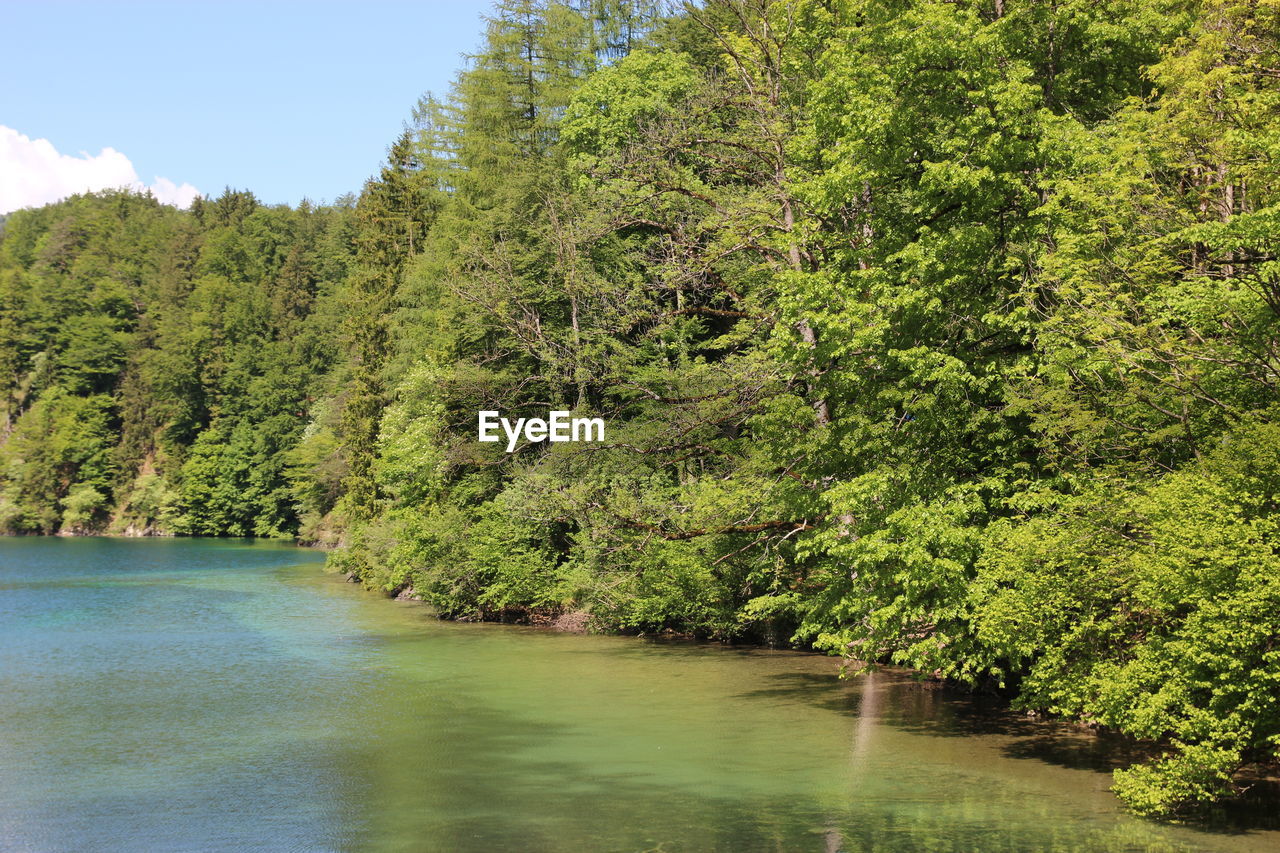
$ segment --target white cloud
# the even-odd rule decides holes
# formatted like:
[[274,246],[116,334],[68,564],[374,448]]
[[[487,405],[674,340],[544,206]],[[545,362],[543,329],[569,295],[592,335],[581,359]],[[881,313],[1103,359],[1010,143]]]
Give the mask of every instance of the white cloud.
[[149,189],[159,201],[181,207],[187,207],[199,192],[189,182],[178,185],[166,178],[156,177],[150,188],[143,184],[129,158],[112,148],[105,148],[96,156],[83,152],[78,157],[59,153],[48,140],[31,138],[0,124],[0,215],[25,207],[40,206],[81,192],[127,187],[140,191]]
[[150,188],[154,196],[163,203],[185,208],[189,206],[196,196],[200,195],[199,191],[192,185],[188,183],[184,183],[179,186],[167,178],[157,176]]

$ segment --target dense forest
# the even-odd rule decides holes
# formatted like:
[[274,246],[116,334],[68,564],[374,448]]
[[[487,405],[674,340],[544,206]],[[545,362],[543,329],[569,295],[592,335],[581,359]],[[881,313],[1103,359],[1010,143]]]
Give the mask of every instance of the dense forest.
[[[450,618],[537,621],[568,617],[607,629],[787,643],[847,656],[850,674],[881,662],[1008,693],[1017,704],[1154,742],[1153,758],[1116,773],[1116,792],[1140,814],[1175,815],[1232,795],[1280,749],[1280,5],[1276,0],[719,0],[677,9],[644,0],[502,0],[488,20],[485,40],[445,97],[424,97],[360,197],[289,209],[231,190],[181,211],[128,191],[97,193],[7,217],[0,240],[0,529],[13,533],[113,533],[290,537],[335,546],[330,562],[372,588],[417,594]],[[479,443],[477,411],[542,417],[552,408],[605,419],[604,443]]]

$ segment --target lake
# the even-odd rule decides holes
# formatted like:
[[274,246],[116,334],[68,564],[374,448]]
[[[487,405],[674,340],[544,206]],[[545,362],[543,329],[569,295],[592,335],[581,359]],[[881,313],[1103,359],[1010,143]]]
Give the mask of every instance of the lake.
[[279,544],[221,540],[0,538],[0,849],[13,851],[216,850],[309,851],[713,851],[1280,851],[1274,800],[1241,810],[1214,829],[1157,824],[1127,816],[1109,792],[1111,762],[1123,758],[1123,748],[1069,726],[1038,721],[892,671],[840,682],[834,660],[807,654],[438,621],[421,604],[389,601],[322,572],[323,553]]

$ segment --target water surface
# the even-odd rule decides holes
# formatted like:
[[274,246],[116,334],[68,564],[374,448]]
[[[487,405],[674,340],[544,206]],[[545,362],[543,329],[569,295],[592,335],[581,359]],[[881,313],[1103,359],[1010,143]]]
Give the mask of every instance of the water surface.
[[207,850],[852,851],[1280,851],[1280,834],[1255,817],[1214,830],[1156,825],[1124,815],[1107,789],[1117,749],[1073,729],[1003,713],[893,673],[839,683],[833,661],[816,656],[435,621],[420,605],[387,601],[321,572],[322,554],[283,545],[207,540],[0,539],[0,849],[19,851]]

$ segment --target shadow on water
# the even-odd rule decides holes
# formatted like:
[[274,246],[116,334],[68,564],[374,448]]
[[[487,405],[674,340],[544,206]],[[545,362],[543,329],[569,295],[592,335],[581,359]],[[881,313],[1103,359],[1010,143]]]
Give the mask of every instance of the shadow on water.
[[[525,626],[443,624],[424,615],[420,623],[448,636],[451,648],[482,647],[498,636],[536,657],[547,653],[561,660],[579,659],[566,667],[616,682],[628,682],[650,666],[686,672],[685,678],[719,678],[726,671],[751,674],[723,680],[725,708],[816,709],[853,721],[855,743],[849,761],[866,760],[858,755],[866,724],[925,739],[943,739],[957,745],[947,755],[980,770],[983,784],[994,784],[1018,762],[1096,775],[1091,783],[1081,777],[1030,775],[1047,792],[1057,786],[1066,793],[1056,808],[1085,808],[1145,828],[1159,837],[1165,826],[1126,817],[1107,793],[1110,772],[1151,756],[1151,747],[1115,734],[1016,713],[997,697],[917,679],[903,670],[881,670],[874,675],[878,696],[868,701],[866,679],[839,680],[836,661],[812,654],[747,647],[728,647],[677,639],[594,636],[583,638]],[[537,785],[521,796],[545,804],[547,816],[567,809],[606,815],[619,811],[611,796],[666,816],[690,812],[690,825],[752,824],[747,814],[737,818],[737,800],[662,784],[647,784],[623,773],[607,776],[608,794],[566,780],[606,780],[599,768],[609,764],[587,758],[582,763],[545,761],[533,775],[559,778],[551,788]],[[1280,796],[1271,783],[1260,783],[1250,796],[1180,829],[1191,837],[1166,848],[1138,833],[1117,848],[1113,839],[1076,847],[1068,831],[1052,843],[1063,849],[1201,849],[1211,836],[1239,836],[1277,828],[1273,813]],[[767,804],[772,813],[798,813],[796,832],[809,832],[824,820],[839,828],[840,843],[826,849],[915,849],[915,829],[932,823],[919,812],[882,838],[874,828],[880,821],[894,822],[893,814],[855,810],[837,817],[811,814],[811,802],[774,796]],[[967,822],[984,825],[976,812],[954,821],[950,830],[966,840],[956,844],[943,832],[923,831],[921,849],[1025,849],[1031,830],[1007,831],[1009,846],[968,835]],[[509,750],[494,778],[509,778],[516,790],[530,783]],[[899,756],[870,749],[873,763],[911,762],[915,755],[931,758],[931,748]],[[935,790],[905,793],[930,804],[926,810],[945,812]],[[763,837],[752,830],[725,844],[754,850]],[[653,849],[723,849],[708,836],[703,844]],[[382,640],[390,647],[414,645],[414,638],[389,636]],[[525,838],[527,849],[558,849],[550,839],[538,845]],[[645,849],[640,838],[632,838],[619,849]],[[508,744],[513,750],[537,734],[513,738]],[[1049,826],[1058,818],[1051,807],[1041,818]],[[569,834],[592,832],[589,820]],[[615,820],[645,823],[638,813]],[[492,827],[475,836],[492,837]]]
[[466,718],[418,716],[417,762],[404,762],[404,751],[377,749],[352,757],[347,766],[359,769],[350,789],[362,803],[363,825],[344,850],[486,850],[567,851],[590,850],[689,851],[792,850],[945,853],[1038,850],[1071,851],[1133,850],[1188,851],[1196,848],[1145,834],[1139,826],[1100,824],[1086,827],[1054,819],[1052,803],[1033,804],[994,833],[985,817],[987,804],[971,798],[949,802],[930,793],[897,804],[873,789],[836,790],[826,797],[807,792],[783,793],[775,789],[737,790],[697,786],[679,776],[678,764],[655,767],[648,773],[621,768],[604,753],[567,749],[559,757],[529,746],[558,743],[563,750],[574,729],[563,724],[534,722],[517,714],[466,704]]
[[[1112,732],[1017,712],[1000,698],[932,681],[921,681],[906,671],[888,669],[876,672],[877,689],[892,694],[872,703],[867,701],[867,684],[860,675],[847,680],[815,672],[786,672],[764,676],[770,686],[740,693],[742,699],[800,702],[816,708],[871,721],[900,731],[932,738],[995,738],[1003,741],[998,754],[1009,759],[1037,761],[1062,768],[1106,774],[1161,755],[1161,747]],[[1182,821],[1181,825],[1203,832],[1232,835],[1280,829],[1280,779],[1262,768],[1242,777],[1243,795]]]
[[[987,740],[994,757],[1098,774],[1097,791],[1109,788],[1111,772],[1158,755],[1159,748],[1116,733],[1016,712],[1002,698],[932,681],[923,681],[904,670],[882,669],[875,676],[880,698],[868,703],[864,678],[838,679],[836,662],[822,656],[752,647],[729,647],[681,639],[618,637],[592,637],[594,641],[611,643],[609,655],[618,660],[696,660],[738,658],[755,668],[781,667],[787,671],[761,673],[753,681],[764,686],[735,691],[730,698],[751,703],[792,704],[829,712],[927,738]],[[1179,825],[1189,829],[1221,835],[1238,835],[1280,829],[1280,784],[1273,778],[1261,777],[1245,781],[1251,786],[1245,795]],[[550,630],[520,626],[453,626],[475,637],[488,630],[517,633],[525,641],[565,644],[556,654],[590,656],[599,654],[597,647],[572,648],[572,638]]]

